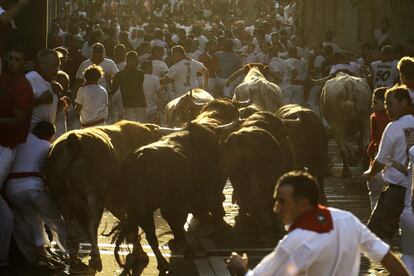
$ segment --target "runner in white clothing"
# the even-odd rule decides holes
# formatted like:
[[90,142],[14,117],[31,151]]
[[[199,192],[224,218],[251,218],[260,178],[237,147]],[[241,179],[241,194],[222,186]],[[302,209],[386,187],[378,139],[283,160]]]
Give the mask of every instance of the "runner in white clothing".
[[37,63],[36,70],[26,74],[26,78],[30,83],[32,87],[34,98],[34,107],[32,115],[32,129],[36,123],[42,121],[47,121],[54,124],[55,122],[58,104],[58,95],[52,91],[51,83],[56,77],[60,64],[59,58],[57,52],[53,50],[40,50],[36,58]]
[[160,79],[155,75],[150,73],[153,72],[152,63],[151,61],[145,61],[141,66],[141,68],[144,72],[144,76],[143,89],[145,97],[146,105],[146,121],[151,122],[155,122],[156,117],[158,108],[158,104],[161,98],[160,92],[161,93]]
[[64,253],[65,253],[66,233],[66,227],[57,207],[51,198],[46,189],[43,177],[43,170],[46,164],[47,157],[51,146],[50,141],[55,133],[55,128],[50,122],[42,121],[34,125],[33,134],[29,134],[26,143],[18,145],[16,149],[16,157],[11,172],[6,181],[6,192],[12,204],[12,208],[15,219],[14,236],[17,245],[20,251],[29,262],[45,268],[65,267],[64,263],[59,263],[52,259],[47,250],[50,245],[44,229],[44,224],[47,224],[54,233]]
[[269,66],[269,71],[271,75],[274,79],[275,83],[278,84],[282,91],[283,97],[283,104],[290,104],[295,102],[295,98],[293,92],[291,88],[292,84],[291,85],[291,80],[296,78],[297,74],[296,68],[284,60],[278,57],[278,52],[277,47],[273,46],[269,48],[269,55],[270,59]]
[[103,72],[101,67],[94,65],[92,65],[86,69],[84,74],[87,82],[84,86],[79,89],[77,96],[75,101],[77,105],[76,107],[76,111],[80,116],[80,120],[82,128],[101,125],[105,125],[105,121],[108,115],[108,93],[102,86],[98,85],[98,79],[102,76]]
[[371,76],[374,89],[381,87],[385,87],[389,88],[393,86],[397,81],[399,76],[398,75],[397,65],[398,61],[394,59],[393,54],[393,50],[391,46],[384,46],[381,51],[381,59],[376,61],[372,62],[370,66],[371,70]]
[[[98,84],[100,85],[108,91],[111,85],[113,78],[119,70],[114,61],[110,59],[104,57],[105,53],[105,47],[100,43],[95,43],[92,47],[92,55],[90,59],[83,61],[79,67],[76,75],[76,79],[73,91],[76,97],[78,90],[85,81],[84,75],[85,69],[94,64],[100,66],[104,73],[100,79],[99,78]],[[108,122],[113,123],[119,121],[122,117],[123,111],[122,100],[120,92],[116,92],[112,97],[108,107],[109,111]]]
[[227,262],[227,266],[234,275],[253,276],[292,276],[297,275],[320,276],[353,276],[359,275],[360,263],[360,253],[364,252],[372,261],[379,262],[393,275],[409,276],[404,266],[390,250],[389,246],[377,237],[351,213],[337,209],[324,207],[318,204],[319,194],[317,182],[309,173],[296,171],[287,173],[279,179],[275,189],[275,211],[289,228],[288,234],[281,240],[273,252],[267,256],[252,270],[248,270],[248,259],[246,255],[241,256],[234,252]]
[[207,89],[209,76],[208,75],[208,69],[201,63],[197,61],[187,57],[185,50],[182,46],[174,46],[172,49],[172,59],[176,62],[169,70],[168,74],[163,78],[160,81],[161,84],[173,83],[175,92],[172,98],[176,98],[181,96],[192,89],[198,87],[197,77],[197,73],[201,73],[203,78],[203,82],[202,89]]

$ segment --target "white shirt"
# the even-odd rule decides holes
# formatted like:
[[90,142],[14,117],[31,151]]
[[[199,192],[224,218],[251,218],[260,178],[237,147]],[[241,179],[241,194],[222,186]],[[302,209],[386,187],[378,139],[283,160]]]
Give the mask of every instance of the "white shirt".
[[[26,142],[17,146],[16,149],[16,154],[12,168],[10,173],[27,172],[37,172],[41,173],[46,164],[46,162],[51,145],[48,141],[40,139],[29,132]],[[12,179],[8,180],[6,191],[8,195],[32,189],[45,190],[44,184],[42,179],[38,177],[24,177],[26,178]]]
[[169,70],[167,76],[174,80],[175,97],[179,97],[183,95],[187,92],[194,88],[198,88],[197,77],[197,72],[205,66],[202,63],[192,59],[191,60],[183,59],[172,66]]
[[295,68],[284,60],[278,57],[273,57],[275,58],[272,58],[269,64],[269,69],[271,73],[275,73],[279,72],[281,75],[282,81],[279,85],[279,87],[283,90],[289,88],[291,85],[291,74],[292,72]]
[[398,70],[397,67],[398,61],[396,60],[388,62],[384,62],[380,60],[378,60],[371,63],[371,68],[373,79],[374,89],[378,88],[379,87],[387,87],[389,88],[395,85],[395,81],[399,76]]
[[409,161],[407,151],[414,143],[414,116],[410,115],[405,115],[397,120],[389,123],[385,129],[382,136],[377,155],[374,160],[386,165],[386,166],[382,172],[383,179],[389,183],[407,187],[409,179],[402,173],[392,166],[391,166],[389,158],[394,161],[396,161],[403,165],[407,165]]
[[[98,66],[102,67],[103,70],[105,74],[110,74],[113,78],[119,70],[118,69],[115,63],[110,59],[104,58],[103,60]],[[84,72],[87,68],[93,64],[93,62],[89,59],[84,61],[80,64],[76,76],[77,79],[84,79]],[[103,76],[99,79],[98,84],[102,86],[106,89],[109,89],[108,84],[104,76]]]
[[102,119],[106,119],[108,115],[108,96],[107,92],[103,87],[99,85],[92,84],[90,85],[86,85],[80,88],[77,95],[75,102],[83,106],[80,113],[80,121],[82,124],[94,122]]
[[373,35],[374,41],[378,44],[376,45],[380,45],[390,37],[391,31],[392,30],[388,30],[388,31],[384,33],[380,30],[382,29],[375,29]]
[[198,40],[200,48],[203,52],[205,51],[205,47],[207,42],[209,41],[208,38],[203,35],[200,35],[200,36],[196,38]]
[[117,64],[116,65],[119,71],[122,71],[125,67],[127,63],[125,62],[127,61],[123,61]]
[[297,71],[297,75],[296,80],[304,81],[306,79],[307,75],[307,62],[303,59],[293,58],[290,58],[286,59],[286,62],[293,66],[296,70]]
[[360,68],[359,64],[358,64],[355,62],[349,62],[351,63],[347,63],[343,64],[341,63],[333,65],[330,70],[329,75],[335,75],[337,72],[346,70],[347,71],[348,71],[354,75],[358,75],[357,74]]
[[253,52],[244,57],[243,65],[244,64],[259,62],[258,61],[256,54]]
[[164,77],[168,72],[169,70],[168,66],[164,61],[160,60],[152,60],[152,64],[153,68],[152,74],[160,78]]
[[156,93],[161,89],[160,82],[159,78],[157,76],[150,74],[145,74],[144,76],[143,89],[147,106],[147,110],[156,110],[157,108],[157,97]]
[[43,78],[39,73],[35,71],[31,71],[25,75],[31,86],[32,87],[34,99],[39,98],[45,91],[49,91],[53,94],[53,99],[52,103],[48,104],[42,104],[34,107],[33,109],[31,123],[32,129],[36,123],[42,121],[47,121],[54,124],[55,123],[58,101],[58,97],[52,91],[50,83]]
[[333,42],[329,42],[327,41],[322,43],[323,47],[330,46],[332,47],[334,55],[336,53],[342,52],[341,48],[335,43]]
[[284,237],[279,243],[273,252],[266,256],[253,270],[248,272],[245,276],[292,276],[296,275],[319,276],[354,276],[359,275],[361,252],[364,252],[373,262],[380,262],[389,250],[389,246],[377,237],[362,223],[353,214],[349,212],[333,208],[329,208],[333,221],[333,228],[330,232],[321,234],[311,231],[300,229],[295,229]]

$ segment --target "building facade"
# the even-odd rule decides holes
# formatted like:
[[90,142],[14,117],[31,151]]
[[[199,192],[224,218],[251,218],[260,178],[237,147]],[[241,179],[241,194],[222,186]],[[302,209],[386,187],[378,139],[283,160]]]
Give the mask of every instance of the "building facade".
[[332,30],[335,34],[335,41],[345,49],[353,51],[357,50],[361,44],[373,42],[373,34],[374,30],[379,28],[380,19],[386,17],[390,21],[391,29],[391,39],[394,44],[403,44],[408,39],[414,39],[414,0],[300,0],[301,4],[301,15],[299,24],[306,38],[310,45],[314,45],[319,42],[323,41],[323,35],[326,30]]

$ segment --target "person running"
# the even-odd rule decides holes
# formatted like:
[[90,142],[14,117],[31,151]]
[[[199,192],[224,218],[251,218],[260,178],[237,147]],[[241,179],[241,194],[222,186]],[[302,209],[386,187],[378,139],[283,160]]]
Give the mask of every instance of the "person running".
[[91,65],[85,70],[84,75],[86,80],[86,84],[79,89],[75,102],[76,102],[76,111],[80,116],[81,127],[85,128],[94,126],[105,125],[108,114],[108,95],[106,90],[100,85],[98,83],[103,74],[103,71],[101,67],[95,65]]
[[233,275],[254,276],[285,276],[302,275],[317,276],[324,275],[347,276],[359,274],[361,254],[363,251],[373,262],[379,262],[393,275],[405,276],[409,275],[405,267],[390,250],[389,246],[378,238],[360,221],[352,213],[334,208],[330,208],[318,205],[319,193],[317,180],[308,173],[299,171],[285,173],[278,181],[275,190],[275,203],[274,210],[281,218],[284,224],[289,226],[288,233],[278,244],[274,250],[268,255],[251,271],[248,267],[248,255],[241,256],[234,252],[227,261],[227,266]]

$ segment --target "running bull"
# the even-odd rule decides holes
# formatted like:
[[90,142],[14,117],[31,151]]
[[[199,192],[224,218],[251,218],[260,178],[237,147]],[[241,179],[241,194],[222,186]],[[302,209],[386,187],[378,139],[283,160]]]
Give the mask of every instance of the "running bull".
[[282,102],[283,96],[280,87],[272,82],[268,81],[265,77],[261,72],[257,66],[251,66],[251,67],[244,79],[242,83],[237,86],[234,92],[233,100],[244,101],[250,98],[255,105],[266,111],[272,112],[276,112],[278,108],[282,106]]
[[[90,264],[91,268],[98,271],[103,270],[97,242],[97,232],[104,208],[106,208],[119,219],[124,216],[125,210],[123,205],[124,201],[119,199],[124,198],[120,191],[123,183],[119,182],[122,163],[131,152],[139,147],[158,140],[161,135],[154,127],[127,121],[122,121],[110,126],[95,127],[71,131],[63,135],[54,142],[48,159],[46,175],[46,182],[62,213],[68,224],[69,232],[73,232],[75,225],[81,225],[92,245]],[[79,244],[75,239],[72,243],[72,255],[75,255]]]
[[[155,232],[153,212],[159,208],[162,215],[169,225],[174,235],[174,244],[188,254],[192,253],[185,237],[184,226],[188,213],[193,213],[196,217],[205,218],[210,213],[218,212],[214,209],[217,205],[215,200],[222,192],[221,188],[223,173],[219,163],[219,140],[221,131],[234,127],[238,120],[229,124],[212,128],[193,122],[189,123],[186,128],[163,137],[159,141],[140,148],[131,154],[124,163],[123,181],[126,188],[125,193],[127,197],[127,217],[118,224],[112,231],[115,235],[115,256],[119,264],[124,267],[123,275],[129,273],[136,265],[132,258],[126,259],[126,263],[121,265],[118,252],[121,244],[126,240],[129,235],[134,235],[137,226],[142,228],[158,262],[158,270],[163,271],[169,270],[169,264],[163,256],[158,247],[158,242]],[[138,239],[134,238],[134,248],[139,247]]]
[[[239,130],[229,135],[225,142],[223,149],[223,162],[234,189],[233,197],[240,207],[239,214],[239,220],[248,216],[256,220],[255,223],[259,228],[257,233],[261,239],[268,226],[276,226],[272,221],[273,216],[272,212],[274,203],[272,195],[276,181],[282,174],[293,168],[294,164],[287,134],[284,125],[280,119],[271,113],[264,111],[260,111],[253,114],[244,121]],[[286,120],[286,123],[296,123],[296,121]]]
[[288,134],[294,157],[296,169],[302,170],[306,167],[311,174],[315,175],[318,180],[320,187],[321,200],[326,203],[323,181],[328,169],[328,137],[324,126],[320,118],[311,110],[295,104],[282,106],[276,114],[281,119],[290,119],[294,120],[300,118],[300,122],[296,124],[286,124],[285,127]]
[[350,132],[358,132],[358,154],[363,157],[367,144],[367,140],[369,132],[369,124],[371,95],[371,91],[366,80],[362,78],[353,77],[345,73],[340,72],[334,78],[327,81],[323,87],[320,102],[321,113],[326,120],[330,125],[332,129],[334,137],[338,145],[343,163],[343,169],[342,173],[343,177],[350,177],[351,173],[349,167],[349,163],[352,156],[350,143],[346,139]]

